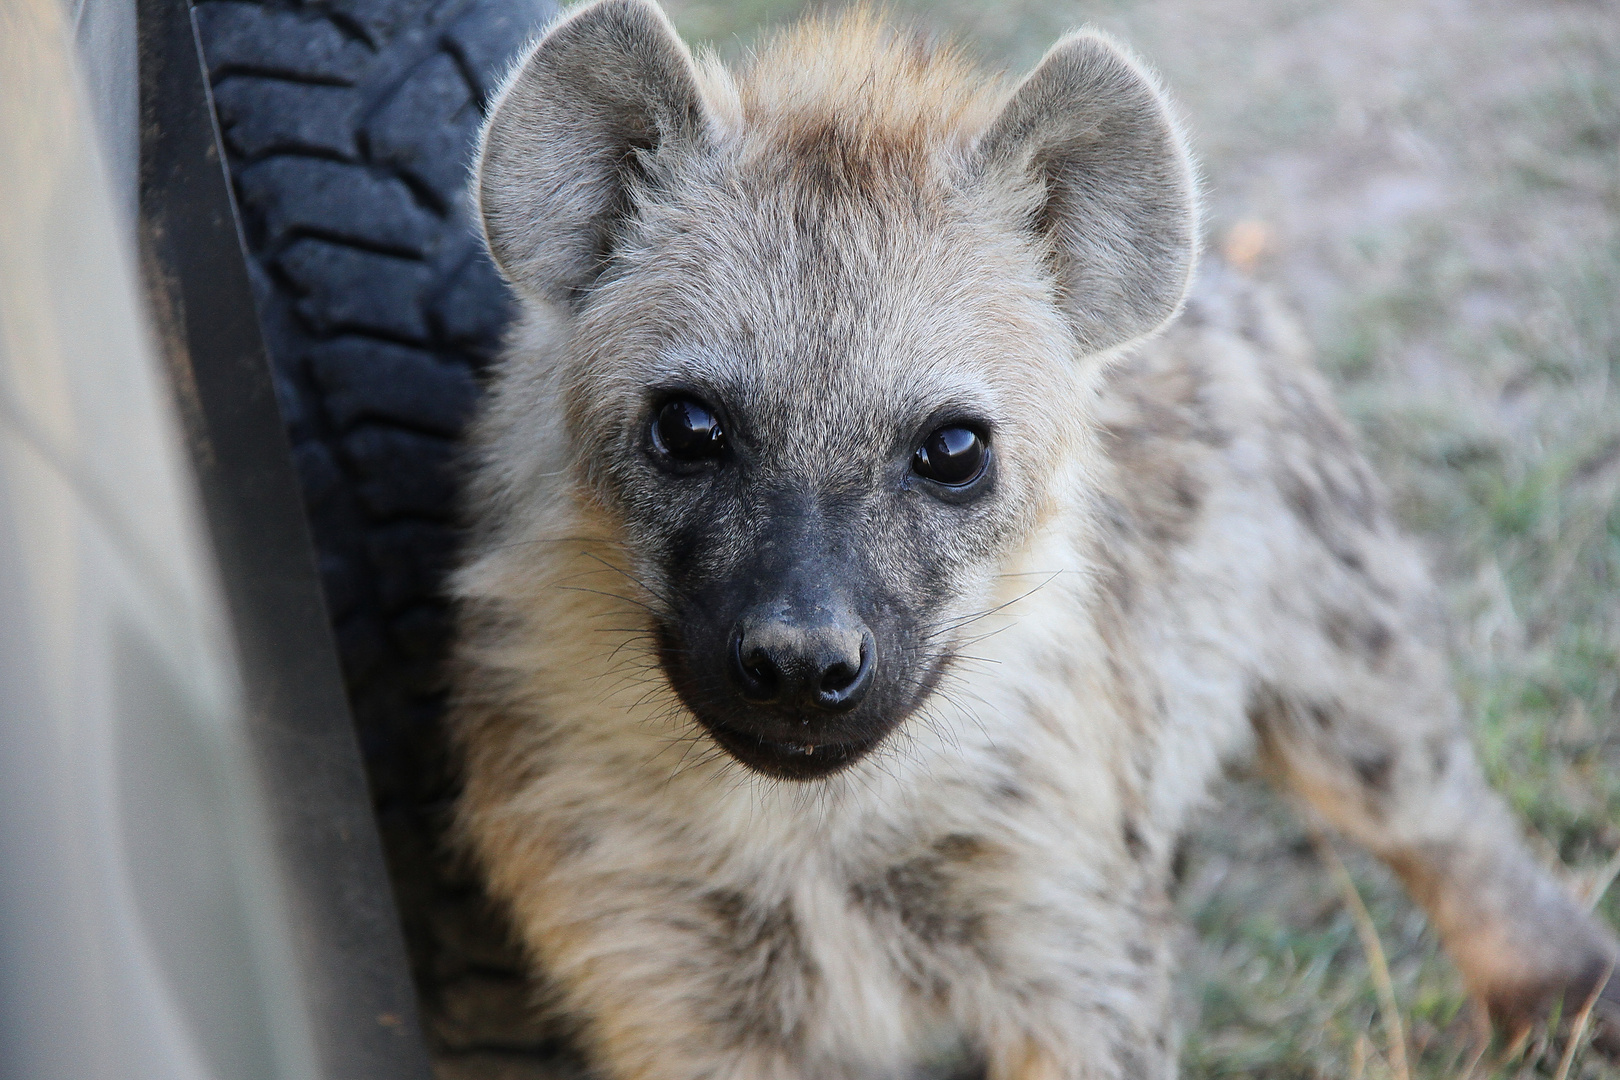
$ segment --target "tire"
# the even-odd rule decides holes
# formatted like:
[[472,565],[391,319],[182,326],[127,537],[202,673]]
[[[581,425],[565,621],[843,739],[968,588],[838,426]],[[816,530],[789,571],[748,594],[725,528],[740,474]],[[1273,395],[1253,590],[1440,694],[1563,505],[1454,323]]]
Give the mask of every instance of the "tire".
[[479,394],[479,374],[497,349],[509,316],[509,296],[477,238],[465,189],[476,128],[513,54],[556,12],[552,0],[329,0],[321,4],[202,0],[195,12],[243,227],[261,322],[313,533],[322,580],[420,991],[429,1041],[444,1076],[522,1075],[559,1052],[553,1033],[534,1028],[523,966],[472,880],[448,857],[441,836],[453,785],[441,735],[449,619],[441,584],[455,545],[455,445]]

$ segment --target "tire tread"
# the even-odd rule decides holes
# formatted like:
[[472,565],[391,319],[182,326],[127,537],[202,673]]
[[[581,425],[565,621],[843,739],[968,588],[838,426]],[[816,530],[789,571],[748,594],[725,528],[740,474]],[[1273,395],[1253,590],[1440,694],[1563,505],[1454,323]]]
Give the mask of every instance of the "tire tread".
[[[476,236],[464,187],[481,115],[518,51],[556,12],[551,0],[269,0],[201,0],[195,14],[243,224],[260,317],[317,549],[317,559],[406,929],[430,1039],[443,1068],[473,1076],[476,1055],[498,1044],[507,1067],[529,1060],[537,1075],[555,1076],[555,1039],[529,1030],[470,1032],[465,988],[481,979],[524,983],[524,968],[470,876],[447,855],[442,835],[453,784],[442,735],[449,619],[442,585],[455,548],[456,442],[477,400],[480,373],[496,352],[510,315],[510,297]],[[483,911],[483,923],[471,926],[468,910]]]

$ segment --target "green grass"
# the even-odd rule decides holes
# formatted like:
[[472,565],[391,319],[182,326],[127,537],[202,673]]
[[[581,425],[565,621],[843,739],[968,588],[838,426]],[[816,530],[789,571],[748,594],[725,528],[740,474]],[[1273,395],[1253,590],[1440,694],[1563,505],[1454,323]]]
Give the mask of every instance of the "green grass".
[[[1254,266],[1300,313],[1406,524],[1430,549],[1456,626],[1456,675],[1487,771],[1546,849],[1589,882],[1620,848],[1620,18],[1608,0],[1271,0],[1110,0],[1089,4],[899,0],[888,7],[963,40],[993,66],[1027,67],[1061,30],[1090,21],[1122,36],[1158,66],[1186,113],[1206,172],[1211,246],[1238,222],[1262,224],[1271,242]],[[1391,1075],[1375,989],[1349,911],[1294,816],[1253,780],[1226,784],[1219,814],[1195,836],[1182,906],[1188,920],[1185,1076],[1381,1078]],[[1375,924],[1407,1032],[1414,1077],[1461,1077],[1471,1057],[1475,1034],[1461,986],[1421,918],[1380,865],[1343,851]],[[670,6],[684,33],[743,50],[761,26],[786,22],[811,6],[797,0],[679,1]],[[1474,1076],[1556,1076],[1557,1050],[1535,1042],[1515,1061],[1483,1060]],[[1579,1057],[1569,1075],[1587,1080],[1620,1076],[1594,1054]],[[1620,924],[1620,889],[1612,889],[1600,909]]]

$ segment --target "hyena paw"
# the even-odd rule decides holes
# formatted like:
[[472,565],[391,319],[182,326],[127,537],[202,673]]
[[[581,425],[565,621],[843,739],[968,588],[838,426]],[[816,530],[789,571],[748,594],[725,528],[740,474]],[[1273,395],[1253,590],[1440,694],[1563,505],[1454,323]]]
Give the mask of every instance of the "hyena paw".
[[1557,1019],[1561,1027],[1567,1028],[1585,1014],[1593,1047],[1612,1057],[1620,1056],[1620,979],[1613,957],[1595,956],[1572,974],[1501,987],[1482,995],[1490,1018],[1497,1029],[1513,1037],[1533,1025]]

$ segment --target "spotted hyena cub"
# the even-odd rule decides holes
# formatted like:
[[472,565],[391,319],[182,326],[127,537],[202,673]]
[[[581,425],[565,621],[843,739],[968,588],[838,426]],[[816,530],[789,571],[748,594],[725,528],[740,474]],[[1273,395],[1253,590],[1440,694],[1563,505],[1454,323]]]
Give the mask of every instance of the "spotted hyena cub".
[[1615,943],[1537,864],[1477,766],[1450,686],[1435,592],[1295,333],[1254,294],[1208,275],[1180,317],[1198,246],[1195,186],[1182,138],[1154,80],[1125,50],[1094,32],[1067,36],[1013,86],[861,14],[784,33],[734,71],[691,55],[651,0],[598,0],[557,22],[513,74],[484,132],[477,188],[490,248],[524,310],[476,433],[471,542],[459,577],[458,736],[465,763],[462,832],[601,1076],[618,1080],[1165,1077],[1174,1071],[1169,886],[1174,844],[1223,762],[1255,755],[1318,815],[1389,862],[1428,912],[1472,989],[1508,1023],[1584,999],[1610,969]]

